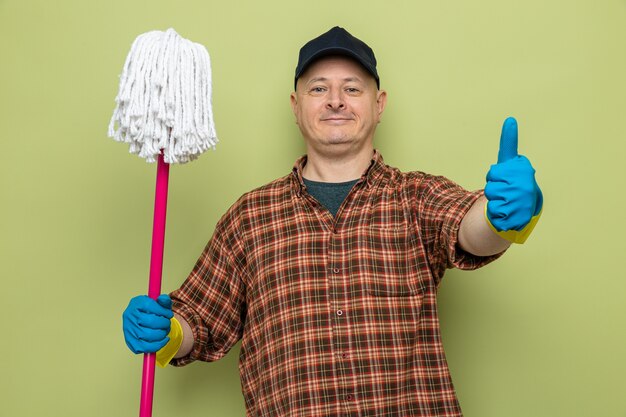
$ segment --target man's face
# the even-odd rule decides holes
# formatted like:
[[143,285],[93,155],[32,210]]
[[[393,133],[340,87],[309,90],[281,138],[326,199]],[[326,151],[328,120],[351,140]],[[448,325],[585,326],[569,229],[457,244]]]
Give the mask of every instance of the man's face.
[[376,127],[379,122],[386,103],[386,92],[377,89],[376,81],[361,65],[349,58],[339,56],[323,57],[310,65],[298,80],[296,92],[291,94],[291,104],[297,122],[308,147],[322,154],[337,155],[351,150],[356,151],[361,150],[364,146],[373,147],[373,139]]

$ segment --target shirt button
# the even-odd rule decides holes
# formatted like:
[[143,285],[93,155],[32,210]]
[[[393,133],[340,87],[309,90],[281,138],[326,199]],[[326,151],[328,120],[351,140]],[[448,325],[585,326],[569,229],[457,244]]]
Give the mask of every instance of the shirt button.
[[333,268],[333,273],[337,274],[341,271],[340,270],[339,268]]
[[342,316],[343,315],[343,311],[341,310],[337,310],[336,314],[339,316]]
[[350,401],[351,399],[352,401],[352,397],[353,398],[351,394],[348,394],[346,397],[346,399]]
[[348,358],[348,354],[346,353],[342,353],[341,357],[344,359]]

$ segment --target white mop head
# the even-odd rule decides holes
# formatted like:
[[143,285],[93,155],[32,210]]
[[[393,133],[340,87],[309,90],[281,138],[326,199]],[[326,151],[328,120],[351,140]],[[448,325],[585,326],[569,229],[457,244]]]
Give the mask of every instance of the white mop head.
[[[134,42],[128,55],[120,79],[119,91],[115,100],[117,104],[109,125],[108,136],[120,142],[129,143],[131,153],[136,154],[150,162],[154,162],[162,149],[165,163],[183,163],[193,160],[201,153],[215,146],[218,141],[213,120],[211,97],[212,91],[210,57],[204,46],[183,38],[170,28],[166,31],[151,31],[138,36]],[[115,131],[115,122],[119,127]]]

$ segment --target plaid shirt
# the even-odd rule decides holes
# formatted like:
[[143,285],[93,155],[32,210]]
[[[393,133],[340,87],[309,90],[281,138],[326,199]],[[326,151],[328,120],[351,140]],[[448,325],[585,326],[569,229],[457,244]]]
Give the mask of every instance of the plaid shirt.
[[216,361],[242,339],[239,362],[241,381],[248,416],[338,416],[462,416],[452,384],[441,341],[436,300],[437,288],[446,268],[476,269],[498,257],[476,257],[457,247],[457,233],[462,218],[483,191],[469,192],[447,179],[418,172],[403,173],[384,164],[382,157],[375,151],[371,164],[339,209],[336,218],[307,193],[301,174],[307,156],[298,159],[292,173],[242,196],[219,221],[213,235],[191,273],[180,289],[173,292],[174,310],[190,324],[196,341],[189,356],[172,361],[178,367],[196,360]]

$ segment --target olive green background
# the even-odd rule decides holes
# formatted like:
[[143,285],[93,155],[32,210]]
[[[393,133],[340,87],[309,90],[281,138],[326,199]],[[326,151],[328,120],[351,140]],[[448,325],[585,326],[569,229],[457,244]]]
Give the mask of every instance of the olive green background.
[[[127,147],[105,137],[122,67],[133,39],[145,31],[173,27],[183,36],[206,45],[213,59],[213,104],[220,144],[192,164],[172,167],[163,290],[177,289],[195,262],[220,215],[243,193],[289,172],[304,147],[288,104],[299,46],[337,24],[369,43],[377,54],[382,85],[390,99],[375,141],[389,165],[445,175],[470,189],[483,188],[486,170],[496,160],[501,123],[509,114],[517,117],[520,128],[520,152],[531,158],[545,196],[544,216],[526,245],[513,247],[501,260],[475,272],[448,271],[439,296],[444,342],[453,378],[466,417],[626,417],[626,302],[624,209],[626,81],[626,1],[512,1],[286,1],[53,1],[0,0],[0,271],[3,319],[1,344],[0,415],[7,416],[138,416],[141,357],[132,355],[123,342],[121,314],[131,297],[147,291],[155,167],[128,153]],[[154,416],[244,416],[237,366],[238,345],[220,362],[157,370]]]

